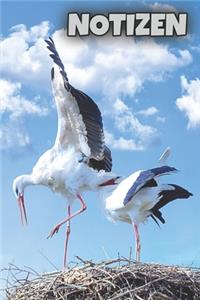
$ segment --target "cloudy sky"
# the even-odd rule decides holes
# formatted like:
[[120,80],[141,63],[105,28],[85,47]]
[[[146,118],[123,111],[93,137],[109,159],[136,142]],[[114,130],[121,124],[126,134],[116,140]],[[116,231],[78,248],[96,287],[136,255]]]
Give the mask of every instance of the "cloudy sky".
[[[140,38],[112,37],[67,38],[65,28],[67,11],[83,10],[81,2],[70,2],[66,4],[62,2],[4,2],[1,42],[0,117],[1,115],[0,144],[2,161],[1,168],[1,228],[3,245],[1,251],[3,265],[13,262],[20,266],[28,265],[40,271],[52,270],[51,262],[59,268],[62,266],[62,255],[64,239],[64,229],[51,240],[46,240],[49,230],[66,215],[66,201],[61,197],[42,187],[31,187],[25,192],[29,221],[29,227],[21,228],[18,209],[12,190],[12,181],[17,175],[30,173],[39,156],[53,145],[57,129],[57,116],[50,84],[50,71],[52,64],[44,39],[52,36],[63,61],[71,83],[91,96],[100,107],[103,116],[106,141],[113,153],[114,172],[126,176],[136,170],[155,166],[160,155],[168,145],[173,150],[168,163],[180,169],[180,173],[171,177],[168,182],[173,182],[184,186],[194,193],[194,197],[186,201],[177,201],[162,210],[167,223],[159,229],[150,219],[146,225],[141,225],[142,247],[142,261],[149,261],[189,265],[200,263],[200,247],[199,230],[200,224],[199,179],[200,123],[200,28],[199,3],[186,1],[153,3],[147,2],[140,4],[134,1],[120,2],[84,2],[84,11],[88,10],[93,12],[146,10],[161,11],[187,11],[189,15],[189,34],[183,38],[144,39]],[[72,222],[72,230],[69,254],[69,259],[74,261],[76,255],[89,259],[97,260],[117,256],[118,252],[126,257],[134,243],[132,227],[121,223],[115,225],[106,220],[101,203],[96,194],[85,194],[84,198],[88,204],[88,211]]]

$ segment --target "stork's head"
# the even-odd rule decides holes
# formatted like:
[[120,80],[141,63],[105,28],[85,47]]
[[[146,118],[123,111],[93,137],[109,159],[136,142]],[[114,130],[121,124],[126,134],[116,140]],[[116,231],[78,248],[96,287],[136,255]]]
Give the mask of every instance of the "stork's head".
[[26,223],[27,225],[27,218],[25,206],[24,201],[24,190],[27,184],[27,182],[26,177],[29,175],[23,175],[16,177],[14,181],[13,182],[13,190],[19,205],[21,218],[22,224]]

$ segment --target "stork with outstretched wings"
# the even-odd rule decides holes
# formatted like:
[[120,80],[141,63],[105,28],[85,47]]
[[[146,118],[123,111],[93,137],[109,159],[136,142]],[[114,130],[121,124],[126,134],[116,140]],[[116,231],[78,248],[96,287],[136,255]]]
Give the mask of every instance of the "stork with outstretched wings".
[[[86,205],[81,195],[84,191],[101,189],[107,185],[112,185],[116,184],[118,178],[111,173],[112,163],[111,151],[105,144],[103,126],[101,113],[96,103],[87,95],[70,84],[63,64],[57,51],[53,40],[50,38],[46,40],[47,46],[51,53],[50,56],[54,63],[51,73],[52,87],[58,115],[58,130],[54,146],[42,155],[34,167],[31,174],[17,177],[14,181],[13,186],[14,192],[18,200],[20,209],[22,223],[27,222],[27,218],[24,200],[24,190],[29,185],[43,185],[64,196],[68,202],[68,216],[61,222],[53,228],[49,235],[50,238],[56,233],[63,224],[67,223],[64,259],[64,265],[66,265],[67,249],[70,231],[70,220],[81,213],[86,209]],[[81,204],[81,208],[73,214],[71,212],[71,204],[77,198]]]

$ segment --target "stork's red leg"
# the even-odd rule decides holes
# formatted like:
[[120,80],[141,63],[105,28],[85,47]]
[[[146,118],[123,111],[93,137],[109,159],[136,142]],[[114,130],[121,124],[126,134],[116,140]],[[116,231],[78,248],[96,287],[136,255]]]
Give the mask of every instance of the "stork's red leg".
[[71,230],[70,225],[70,220],[71,212],[70,205],[68,205],[68,216],[69,220],[67,221],[66,234],[65,244],[64,253],[64,268],[66,268],[67,264],[67,255],[68,245],[70,233]]
[[78,211],[73,214],[69,216],[61,222],[55,226],[48,236],[47,238],[51,237],[56,233],[57,233],[62,225],[66,223],[70,220],[76,216],[80,214],[84,211],[85,211],[87,207],[84,201],[80,195],[78,193],[77,196],[78,198],[81,203],[81,207]]
[[138,226],[136,223],[132,222],[135,236],[136,245],[135,249],[136,261],[138,264],[140,261],[140,249],[141,251],[140,237],[139,233]]

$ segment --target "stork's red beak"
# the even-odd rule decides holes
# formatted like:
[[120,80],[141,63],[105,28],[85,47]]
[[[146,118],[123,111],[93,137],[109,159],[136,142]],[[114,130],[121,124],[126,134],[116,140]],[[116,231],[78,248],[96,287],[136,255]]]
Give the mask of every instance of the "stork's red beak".
[[20,210],[20,213],[22,225],[27,225],[27,218],[26,211],[25,207],[23,194],[19,194],[18,201],[19,206]]

